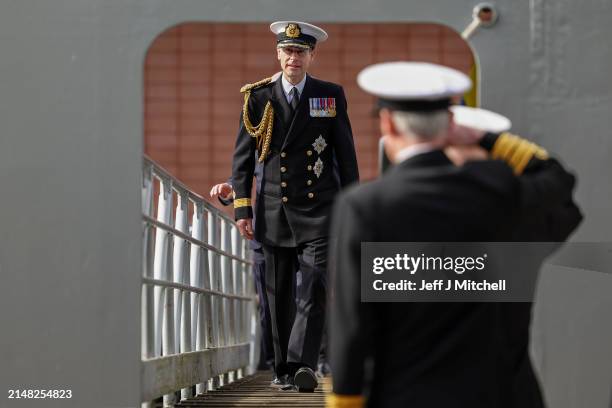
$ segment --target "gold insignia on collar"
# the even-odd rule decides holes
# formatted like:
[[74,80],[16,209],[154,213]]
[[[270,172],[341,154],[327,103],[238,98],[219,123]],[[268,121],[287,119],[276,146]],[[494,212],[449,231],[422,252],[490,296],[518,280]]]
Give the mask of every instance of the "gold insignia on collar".
[[285,31],[285,35],[290,38],[296,38],[300,36],[301,32],[299,25],[298,25],[294,23],[291,23],[286,26]]

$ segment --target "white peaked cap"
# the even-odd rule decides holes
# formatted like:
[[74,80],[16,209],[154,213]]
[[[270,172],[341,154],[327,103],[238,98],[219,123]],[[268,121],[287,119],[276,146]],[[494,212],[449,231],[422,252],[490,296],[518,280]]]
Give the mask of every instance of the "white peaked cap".
[[458,124],[488,132],[499,133],[510,130],[512,124],[510,119],[500,114],[484,109],[457,105],[450,108],[453,113],[453,121]]
[[429,101],[447,99],[453,96],[462,94],[470,89],[472,85],[470,78],[461,72],[451,68],[435,64],[420,62],[388,62],[368,66],[358,74],[357,80],[358,84],[363,90],[384,100],[397,101]]
[[313,47],[318,42],[322,42],[328,39],[328,34],[321,28],[309,23],[296,21],[278,21],[270,24],[270,30],[277,35],[277,40],[278,46],[289,46],[294,45],[300,47],[308,46]]

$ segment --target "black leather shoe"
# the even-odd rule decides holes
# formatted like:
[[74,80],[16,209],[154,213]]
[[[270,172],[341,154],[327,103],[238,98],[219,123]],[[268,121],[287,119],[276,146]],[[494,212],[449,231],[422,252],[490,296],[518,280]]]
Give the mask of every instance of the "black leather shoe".
[[316,376],[312,369],[308,367],[301,367],[296,373],[294,377],[294,383],[299,393],[300,392],[314,392],[315,388],[317,387],[318,383]]

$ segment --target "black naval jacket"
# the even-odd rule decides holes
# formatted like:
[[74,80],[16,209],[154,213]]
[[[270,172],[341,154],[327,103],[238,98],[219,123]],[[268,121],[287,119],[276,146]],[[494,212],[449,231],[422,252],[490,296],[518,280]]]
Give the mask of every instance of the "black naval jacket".
[[[271,100],[274,111],[273,131],[270,150],[263,164],[263,176],[256,206],[255,239],[269,245],[290,247],[328,235],[329,217],[335,195],[342,188],[358,180],[358,169],[351,128],[347,112],[347,103],[341,86],[308,76],[294,116],[282,89],[280,75],[276,80],[252,90],[248,103],[248,112],[251,122],[256,125],[260,122],[266,103]],[[234,151],[232,180],[235,193],[235,219],[253,218],[252,206],[239,199],[250,198],[255,164],[256,143],[246,130],[241,114],[240,127]],[[310,98],[335,98],[336,112],[334,117],[311,117]]]
[[[256,182],[256,188],[255,193],[258,200],[260,194],[261,188],[261,182],[263,167],[261,163],[255,161],[254,175]],[[250,249],[254,250],[255,257],[259,256],[262,249],[262,244],[255,239],[249,240],[249,245]],[[227,206],[234,203],[234,198],[224,199],[220,196],[217,198],[222,205]],[[227,181],[228,184],[233,185],[232,177],[230,177]]]
[[[470,162],[456,168],[441,150],[413,156],[391,168],[379,180],[347,190],[339,196],[333,213],[330,260],[332,284],[330,355],[333,375],[333,401],[338,401],[338,406],[361,406],[365,402],[370,407],[536,408],[544,405],[528,354],[530,303],[360,303],[360,242],[423,242],[564,241],[580,222],[582,217],[572,198],[575,179],[556,160],[532,158],[523,174],[517,177],[509,166],[500,160]],[[373,359],[372,372],[365,370],[367,359]]]

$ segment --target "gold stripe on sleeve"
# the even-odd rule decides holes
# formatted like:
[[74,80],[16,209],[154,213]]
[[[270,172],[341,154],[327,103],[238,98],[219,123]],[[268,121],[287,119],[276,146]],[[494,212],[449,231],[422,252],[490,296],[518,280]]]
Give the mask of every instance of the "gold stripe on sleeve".
[[234,202],[234,208],[238,208],[251,206],[251,199],[249,198],[242,198],[238,199],[235,199]]
[[349,395],[333,394],[334,393],[327,395],[326,402],[326,408],[363,408],[365,405],[365,398],[361,395]]
[[498,138],[491,150],[491,157],[494,159],[500,159],[506,162],[513,170],[515,174],[520,176],[533,156],[541,160],[545,160],[549,158],[547,151],[539,146],[531,142],[516,135],[504,131]]
[[525,168],[531,159],[534,155],[538,148],[536,145],[531,143],[529,147],[528,146],[528,151],[522,156],[520,161],[514,166],[513,167],[515,174],[518,175],[522,174]]
[[535,157],[538,159],[543,160],[547,160],[549,159],[549,155],[547,151],[543,148],[539,146],[537,146],[537,149],[535,153]]
[[507,132],[503,132],[499,137],[495,143],[492,150],[491,154],[493,159],[504,159],[509,150],[513,148],[514,143],[515,139],[514,136]]
[[510,166],[515,169],[517,165],[523,161],[525,156],[529,156],[533,154],[533,144],[528,141],[524,139],[521,139],[518,144],[515,150],[513,155],[507,161]]

